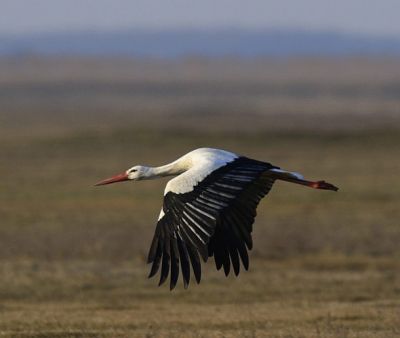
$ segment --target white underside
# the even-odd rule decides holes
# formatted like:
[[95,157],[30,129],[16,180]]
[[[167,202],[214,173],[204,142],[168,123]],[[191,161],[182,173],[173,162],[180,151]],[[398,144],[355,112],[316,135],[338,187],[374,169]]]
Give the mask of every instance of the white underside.
[[162,208],[159,215],[158,220],[160,220],[165,214],[163,208]]

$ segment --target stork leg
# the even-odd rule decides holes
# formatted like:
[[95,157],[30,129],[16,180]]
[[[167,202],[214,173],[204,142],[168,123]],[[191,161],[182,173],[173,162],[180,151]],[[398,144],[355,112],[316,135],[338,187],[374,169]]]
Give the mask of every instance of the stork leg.
[[320,181],[311,181],[305,180],[303,176],[297,173],[285,171],[280,169],[270,169],[264,173],[264,174],[274,178],[293,183],[304,185],[315,189],[319,189],[337,191],[338,189],[337,187],[329,183],[322,180]]

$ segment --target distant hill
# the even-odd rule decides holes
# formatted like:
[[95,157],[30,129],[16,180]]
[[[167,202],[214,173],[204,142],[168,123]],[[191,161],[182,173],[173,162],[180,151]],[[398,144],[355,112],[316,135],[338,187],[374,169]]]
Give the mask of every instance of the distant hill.
[[187,56],[222,57],[226,56],[241,57],[255,57],[268,56],[273,57],[296,56],[346,56],[351,55],[384,56],[400,55],[400,39],[350,35],[332,32],[320,32],[289,30],[276,30],[254,31],[235,29],[221,29],[212,31],[202,30],[175,30],[157,31],[131,30],[107,32],[91,31],[86,31],[70,33],[52,33],[15,37],[0,36],[0,55],[12,56],[38,54],[42,55],[119,56],[127,56],[165,58],[173,58]]

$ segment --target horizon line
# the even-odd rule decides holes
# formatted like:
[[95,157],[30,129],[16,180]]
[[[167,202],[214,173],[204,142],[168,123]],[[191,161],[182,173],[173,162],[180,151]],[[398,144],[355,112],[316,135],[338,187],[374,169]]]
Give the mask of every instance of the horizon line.
[[134,26],[118,27],[114,28],[94,27],[88,27],[48,30],[39,30],[20,32],[0,32],[0,37],[15,39],[27,37],[38,37],[43,36],[85,34],[91,33],[96,34],[106,34],[130,32],[136,31],[142,33],[175,33],[179,32],[198,33],[227,32],[260,33],[292,33],[315,34],[333,35],[338,36],[358,38],[386,39],[395,40],[400,40],[398,34],[382,33],[358,32],[354,31],[334,28],[316,28],[296,26],[276,26],[252,27],[240,25],[225,25],[208,27],[192,26],[187,26],[182,25],[178,26],[158,27]]

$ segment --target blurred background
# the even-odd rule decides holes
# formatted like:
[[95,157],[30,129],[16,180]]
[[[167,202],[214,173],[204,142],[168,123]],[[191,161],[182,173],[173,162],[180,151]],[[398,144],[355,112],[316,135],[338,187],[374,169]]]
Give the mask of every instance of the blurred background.
[[[289,1],[113,1],[27,1],[0,1],[0,272],[1,332],[7,334],[62,336],[178,336],[176,329],[186,337],[250,334],[275,337],[286,336],[346,337],[358,333],[365,337],[386,337],[395,331],[400,302],[399,155],[400,133],[400,2],[391,0],[369,3],[359,0],[329,2],[313,0]],[[214,271],[213,261],[206,264],[203,284],[171,293],[146,279],[147,268],[145,260],[161,205],[165,180],[93,188],[94,183],[137,164],[162,165],[193,149],[206,146],[222,148],[272,163],[314,179],[324,179],[340,187],[338,194],[311,190],[278,182],[259,207],[253,234],[255,245],[251,254],[252,268],[235,279]],[[184,317],[188,310],[197,304],[197,321]],[[248,307],[248,314],[236,313],[232,301]],[[50,316],[45,320],[37,315],[38,309]]]

